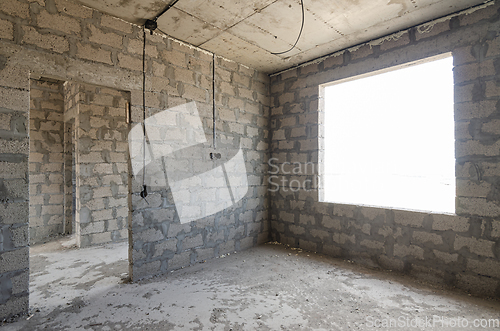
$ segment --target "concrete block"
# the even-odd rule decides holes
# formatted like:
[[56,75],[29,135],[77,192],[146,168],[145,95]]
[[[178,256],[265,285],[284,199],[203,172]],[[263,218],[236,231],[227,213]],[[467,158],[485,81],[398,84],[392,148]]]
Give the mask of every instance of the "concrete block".
[[350,205],[336,204],[335,203],[333,210],[333,214],[337,216],[342,216],[350,218],[353,218],[354,216],[354,212],[355,206]]
[[0,19],[0,38],[3,39],[13,40],[13,24],[10,22],[9,21]]
[[394,211],[394,222],[401,225],[405,226],[416,227],[422,227],[423,221],[426,216],[426,214],[422,213],[406,211]]
[[449,21],[443,21],[445,22],[436,23],[432,22],[421,25],[417,28],[416,36],[416,40],[418,41],[427,38],[435,36],[439,34],[450,30],[450,25]]
[[288,227],[291,233],[292,232],[294,234],[299,235],[303,234],[307,231],[306,230],[304,227],[291,224]]
[[254,246],[254,237],[252,236],[248,236],[250,237],[247,237],[240,239],[239,244],[239,250],[245,250],[250,248]]
[[458,202],[456,210],[456,214],[467,214],[472,215],[487,216],[496,217],[500,215],[500,207],[493,202],[483,198],[459,197],[457,199]]
[[313,237],[319,238],[322,242],[327,241],[328,241],[328,239],[332,237],[332,236],[333,235],[326,231],[314,229],[312,229],[311,228],[310,233]]
[[0,252],[0,274],[2,273],[19,270],[27,269],[29,266],[29,247],[23,247],[13,250],[4,252]]
[[259,234],[257,238],[257,245],[261,245],[266,243],[270,241],[270,236],[268,232],[263,232]]
[[389,270],[403,271],[404,267],[404,262],[401,260],[396,258],[392,258],[383,254],[378,257],[378,261],[380,265]]
[[489,45],[488,50],[486,56],[488,57],[492,57],[499,56],[500,54],[500,36],[497,36],[497,37],[489,42]]
[[23,26],[22,28],[24,32],[22,43],[30,44],[58,53],[63,53],[69,51],[69,43],[67,39],[63,37],[51,34],[40,34],[35,28],[28,26]]
[[24,112],[28,112],[29,108],[29,92],[24,90],[12,89],[8,88],[0,87],[0,103],[4,109],[5,108],[16,111]]
[[102,210],[92,211],[91,215],[94,222],[99,221],[101,221],[113,219],[113,210],[111,209],[106,209]]
[[[172,259],[168,260],[168,270],[173,270],[190,265],[191,261],[191,256],[192,252],[190,251],[186,251],[175,255]],[[151,275],[157,274],[157,272],[153,274]]]
[[142,264],[137,263],[133,264],[131,277],[135,281],[148,277],[149,277],[160,274],[161,272],[161,262],[159,261],[151,261],[153,262],[140,263]]
[[454,248],[457,252],[464,247],[470,251],[471,253],[479,255],[479,256],[494,257],[493,249],[495,242],[487,240],[470,237],[465,237],[457,235],[456,234],[454,242]]
[[63,205],[43,205],[42,208],[42,216],[45,215],[62,215],[63,213]]
[[435,245],[439,245],[443,244],[443,240],[441,236],[437,234],[433,233],[430,233],[422,231],[414,231],[413,234],[412,238],[412,242],[414,242],[418,244],[425,244],[430,242],[431,243]]
[[494,98],[500,96],[500,86],[494,81],[487,81],[486,84],[485,97],[488,98]]
[[136,234],[140,235],[138,236],[139,240],[143,241],[144,242],[156,242],[165,239],[165,235],[163,233],[160,229],[153,228],[149,228]]
[[350,235],[348,235],[344,233],[340,233],[337,238],[334,234],[333,238],[334,242],[335,242],[342,245],[346,244],[348,242],[352,243],[350,244],[355,244],[356,242],[356,238],[354,234]]
[[91,244],[93,245],[97,245],[107,243],[112,241],[111,236],[111,232],[106,232],[102,233],[95,233],[91,235]]
[[289,213],[284,211],[281,211],[279,215],[280,215],[280,219],[284,222],[294,223],[295,218],[294,214]]
[[500,238],[500,221],[492,220],[492,227],[491,236],[496,238]]
[[291,92],[287,92],[289,93],[284,93],[280,95],[279,95],[278,99],[279,105],[285,105],[288,103],[294,103],[295,101],[295,93]]
[[167,51],[162,51],[159,56],[163,59],[164,63],[169,63],[180,67],[187,68],[186,54],[175,50],[169,51],[165,50]]
[[89,41],[98,44],[102,44],[110,46],[119,49],[123,48],[122,47],[122,43],[123,39],[120,35],[113,33],[107,33],[102,31],[96,27],[92,25],[90,25],[90,30],[91,34],[89,37]]
[[240,85],[246,87],[246,88],[250,88],[250,84],[251,80],[250,77],[242,75],[238,73],[233,73],[232,82],[232,83],[236,85]]
[[396,37],[396,36],[392,39],[383,41],[380,45],[380,50],[383,51],[399,47],[404,46],[410,43],[410,40],[409,33],[405,31],[402,35]]
[[424,255],[424,249],[418,246],[412,245],[406,245],[394,244],[394,253],[393,251],[394,256],[404,258],[409,257],[411,257],[422,260],[424,259],[423,253]]
[[11,296],[6,303],[2,304],[0,312],[0,320],[6,319],[11,317],[11,316],[19,314],[28,313],[29,305],[29,295],[24,295],[22,296]]
[[100,198],[95,198],[97,199],[93,199],[87,202],[85,205],[89,210],[93,211],[97,210],[101,210],[105,208],[105,203],[104,199]]
[[119,53],[118,56],[118,62],[119,66],[123,68],[137,71],[141,71],[142,69],[142,60],[139,58],[134,57]]
[[[64,15],[56,14],[49,14],[46,10],[42,10],[37,18],[37,23],[38,27],[46,28],[60,31],[66,34],[79,34],[81,29],[79,21],[73,18]],[[57,22],[57,24],[53,23]]]
[[218,254],[221,255],[228,253],[232,253],[236,250],[235,247],[235,241],[233,240],[227,240],[229,241],[220,244]]
[[11,278],[12,286],[12,295],[16,295],[26,293],[30,292],[29,291],[29,272],[30,271],[26,270]]
[[155,258],[161,256],[166,252],[176,253],[177,249],[177,239],[170,239],[168,240],[162,241],[155,244],[154,248],[155,252],[153,256],[153,258]]
[[207,248],[203,249],[197,249],[196,252],[196,261],[200,262],[203,261],[211,259],[215,257],[215,252],[214,248]]
[[454,100],[455,104],[466,102],[477,101],[473,99],[473,95],[475,86],[475,84],[471,83],[469,84],[463,85],[461,86],[455,85],[454,90]]
[[476,273],[480,275],[493,277],[499,279],[500,279],[500,264],[497,260],[491,259],[485,259],[484,261],[480,261],[473,259],[467,259],[467,270],[473,273]]
[[460,22],[460,26],[463,26],[472,25],[482,20],[487,20],[491,19],[495,16],[496,12],[494,8],[487,8],[485,9],[476,11],[472,13],[469,13],[465,15],[461,15],[459,16]]
[[299,247],[302,249],[312,252],[317,252],[317,244],[313,242],[301,239],[299,239]]
[[454,73],[454,83],[457,84],[463,83],[465,82],[469,82],[477,79],[481,73],[479,63],[475,62],[477,63],[464,64],[464,65],[454,67],[453,71]]
[[132,29],[132,24],[129,23],[122,20],[118,18],[107,15],[102,15],[101,18],[101,26],[106,27],[123,32],[127,34],[131,34],[133,30]]
[[112,65],[113,63],[111,59],[111,52],[103,49],[97,46],[88,44],[82,44],[78,42],[77,45],[77,57],[93,61]]
[[433,230],[444,231],[451,230],[457,232],[464,232],[468,231],[469,227],[469,222],[468,218],[449,215],[443,215],[433,214],[432,216],[433,220],[432,227]]
[[[3,236],[6,238],[10,237],[10,238],[12,242],[12,247],[9,248],[19,248],[23,247],[28,246],[28,239],[29,233],[28,235],[29,230],[28,225],[24,225],[22,226],[12,226],[7,229],[7,231],[4,230]],[[7,247],[4,243],[4,250],[10,249]]]
[[452,254],[445,252],[444,252],[437,250],[433,250],[433,252],[436,257],[437,258],[446,264],[452,263],[453,262],[457,262],[458,258],[458,254]]
[[186,98],[195,101],[203,102],[207,102],[208,100],[208,91],[191,85],[184,85],[184,92],[182,95],[183,98]]
[[194,237],[187,237],[183,240],[182,245],[182,249],[185,250],[190,249],[196,247],[202,246],[203,244],[203,238],[201,234],[199,234]]
[[78,17],[83,18],[91,18],[93,10],[87,7],[83,7],[83,6],[76,4],[74,4],[65,0],[55,0],[56,7],[59,12],[64,13],[70,16]]
[[[370,250],[382,250],[384,253],[385,251],[385,247],[384,242],[383,242],[372,240],[365,239],[360,242],[360,245],[365,247],[369,249]],[[370,253],[371,255],[371,252]]]
[[10,1],[2,1],[0,4],[0,11],[4,12],[6,15],[23,18],[28,18],[29,14],[29,5],[26,3],[21,2],[16,0],[12,0]]
[[186,234],[190,232],[191,232],[191,225],[189,224],[172,223],[169,225],[168,234],[167,236],[170,237],[168,238],[175,237],[180,234],[184,233]]
[[105,224],[104,221],[93,221],[95,222],[86,223],[82,223],[80,232],[82,235],[86,235],[94,233],[100,233],[104,232],[105,228]]

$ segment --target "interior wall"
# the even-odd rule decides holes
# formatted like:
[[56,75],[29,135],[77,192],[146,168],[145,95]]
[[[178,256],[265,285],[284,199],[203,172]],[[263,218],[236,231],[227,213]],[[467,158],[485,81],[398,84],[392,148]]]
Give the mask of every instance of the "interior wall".
[[79,97],[79,85],[72,82],[66,82],[63,84],[64,110],[64,213],[65,219],[64,226],[66,234],[76,234],[77,230],[76,225],[76,144],[77,140],[76,123],[76,119],[78,111]]
[[[389,37],[343,52],[308,65],[293,69],[272,77],[271,86],[272,109],[271,120],[271,156],[280,170],[273,182],[280,187],[271,196],[270,214],[272,225],[272,237],[282,243],[337,257],[347,258],[362,264],[408,273],[426,280],[458,287],[476,294],[500,296],[500,282],[500,200],[498,194],[500,174],[498,164],[500,135],[498,122],[500,109],[500,6],[498,3],[480,10],[416,27]],[[456,178],[457,186],[456,216],[320,202],[316,178],[322,162],[321,155],[323,132],[321,101],[318,85],[440,54],[452,51],[454,62],[455,97]],[[290,174],[293,162],[312,162],[314,173]],[[314,186],[309,191],[288,185],[292,179],[302,183],[309,179]]]
[[[0,226],[2,233],[2,244],[0,248],[0,318],[6,318],[18,313],[27,312],[29,304],[29,254],[28,239],[29,181],[28,177],[30,76],[36,79],[41,77],[105,87],[131,93],[131,126],[141,123],[143,118],[142,103],[142,28],[64,0],[50,1],[6,0],[0,2],[0,113],[6,123],[0,130],[0,164],[2,183],[0,187]],[[227,60],[216,58],[216,102],[221,109],[217,115],[217,128],[231,136],[227,138],[242,147],[248,179],[248,193],[234,206],[200,222],[181,223],[169,199],[169,187],[149,192],[148,205],[139,195],[142,188],[141,180],[132,180],[132,196],[129,201],[130,210],[134,210],[133,221],[129,226],[129,237],[131,276],[133,280],[155,275],[228,252],[246,248],[268,240],[267,205],[265,178],[267,156],[269,101],[268,94],[269,76]],[[147,33],[146,53],[146,103],[147,117],[165,108],[196,101],[207,133],[212,129],[211,97],[212,86],[211,73],[212,55],[169,38]],[[208,148],[203,154],[208,156]]]
[[75,84],[78,95],[76,105],[75,128],[76,134],[75,143],[75,169],[76,185],[75,196],[76,200],[75,225],[78,234],[76,238],[78,247],[85,247],[107,243],[128,240],[129,200],[130,189],[129,187],[128,142],[127,138],[129,126],[126,120],[127,106],[130,99],[130,93],[126,92],[84,84]]
[[51,238],[64,233],[64,176],[63,172],[64,158],[64,105],[62,89],[62,83],[56,80],[52,81],[37,80],[31,79],[30,84],[30,143],[29,168],[30,193],[29,197],[30,203],[30,217],[29,221],[30,235],[30,244],[34,244],[47,241]]

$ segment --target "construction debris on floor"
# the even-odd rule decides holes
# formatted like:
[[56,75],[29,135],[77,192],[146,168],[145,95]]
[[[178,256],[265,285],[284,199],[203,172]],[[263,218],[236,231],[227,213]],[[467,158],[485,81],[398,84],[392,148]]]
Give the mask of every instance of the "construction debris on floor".
[[6,323],[1,326],[4,331],[25,330],[187,330],[358,330],[380,329],[453,330],[460,328],[497,329],[500,322],[500,302],[481,299],[416,282],[408,277],[363,268],[343,260],[335,259],[276,244],[268,244],[245,251],[222,256],[217,259],[172,272],[167,275],[135,283],[128,283],[128,245],[124,243],[81,249],[76,249],[68,237],[54,242],[31,247],[30,314],[12,323]]

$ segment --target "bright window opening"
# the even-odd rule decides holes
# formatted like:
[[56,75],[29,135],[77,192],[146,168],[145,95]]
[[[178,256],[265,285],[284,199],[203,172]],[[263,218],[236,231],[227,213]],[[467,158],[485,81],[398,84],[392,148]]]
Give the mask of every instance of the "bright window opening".
[[383,73],[324,86],[324,147],[323,200],[329,202],[447,213],[455,213],[455,167],[452,56],[447,56]]

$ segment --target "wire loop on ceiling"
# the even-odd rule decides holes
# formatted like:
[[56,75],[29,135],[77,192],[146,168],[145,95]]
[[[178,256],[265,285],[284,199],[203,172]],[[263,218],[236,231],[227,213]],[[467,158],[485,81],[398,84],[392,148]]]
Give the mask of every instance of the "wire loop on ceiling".
[[303,0],[300,0],[302,12],[302,21],[300,31],[296,41],[295,42],[293,46],[289,49],[285,51],[281,52],[271,52],[271,54],[276,55],[284,54],[285,53],[289,52],[294,49],[298,42],[301,36],[303,30],[305,18],[305,11],[304,7]]

